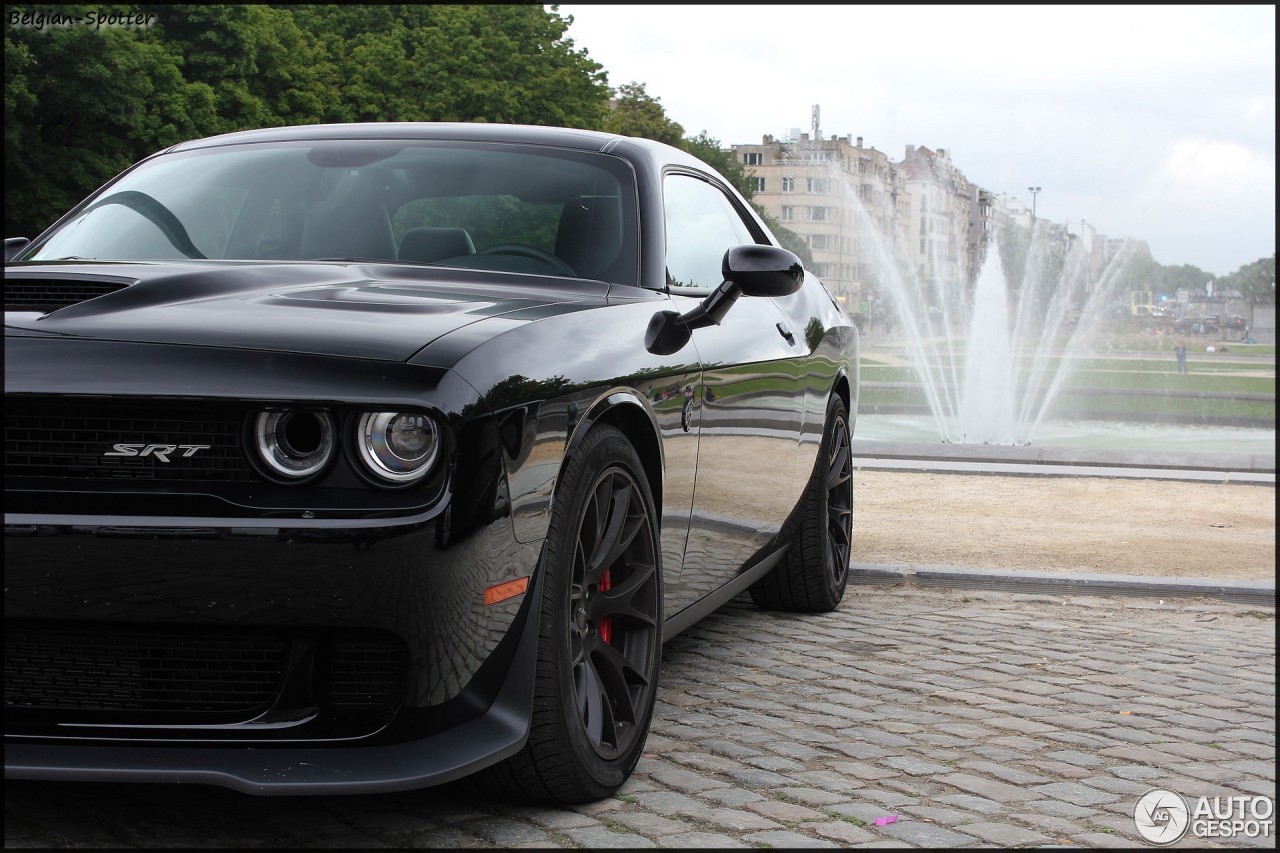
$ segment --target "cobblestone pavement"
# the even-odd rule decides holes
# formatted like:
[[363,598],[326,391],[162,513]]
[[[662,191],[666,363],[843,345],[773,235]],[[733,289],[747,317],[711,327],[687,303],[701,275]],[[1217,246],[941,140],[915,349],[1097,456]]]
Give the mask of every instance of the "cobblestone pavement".
[[[1219,602],[880,587],[852,589],[838,613],[815,616],[763,613],[741,598],[668,644],[654,727],[638,771],[617,797],[587,806],[559,809],[503,806],[442,789],[357,797],[254,798],[215,787],[7,782],[5,847],[440,848],[800,847],[1145,846],[1130,817],[1139,796],[1154,788],[1187,796],[1275,795],[1275,612],[1269,608]],[[1187,836],[1176,847],[1275,845],[1275,839],[1204,841]]]

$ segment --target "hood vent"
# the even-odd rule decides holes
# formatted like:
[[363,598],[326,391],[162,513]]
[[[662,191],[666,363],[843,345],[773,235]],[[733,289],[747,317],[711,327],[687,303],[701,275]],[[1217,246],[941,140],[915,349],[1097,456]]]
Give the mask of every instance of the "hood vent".
[[10,279],[5,282],[4,301],[5,312],[18,311],[48,313],[124,289],[129,283],[114,281],[62,280],[48,279]]

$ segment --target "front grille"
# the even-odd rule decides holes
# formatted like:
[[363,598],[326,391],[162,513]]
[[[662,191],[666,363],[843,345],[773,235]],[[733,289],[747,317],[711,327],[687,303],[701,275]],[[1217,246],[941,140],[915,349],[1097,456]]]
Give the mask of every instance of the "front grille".
[[[7,480],[30,478],[96,480],[142,480],[162,482],[244,482],[256,480],[240,449],[241,413],[224,409],[185,407],[156,402],[125,407],[117,403],[84,400],[73,402],[6,399],[5,426],[5,474]],[[147,456],[106,456],[119,442],[142,446],[134,449],[141,453],[148,445],[174,445],[177,449],[157,458],[153,449]],[[182,445],[210,445],[187,456]]]
[[[404,666],[403,646],[389,635],[288,636],[268,631],[211,633],[94,628],[54,628],[19,626],[5,630],[5,712],[26,721],[17,727],[71,721],[83,725],[117,723],[137,726],[231,724],[274,719],[293,721],[320,708],[320,729],[330,726],[326,719],[341,716],[349,734],[378,727],[392,717],[402,701]],[[316,666],[315,661],[329,659],[329,666]]]
[[76,631],[12,630],[5,634],[5,710],[29,709],[95,711],[187,712],[244,718],[266,709],[280,688],[289,644],[282,639],[263,636],[214,636]]
[[335,644],[330,679],[330,703],[333,708],[345,710],[369,710],[394,707],[398,703],[401,690],[402,661],[398,646],[384,641],[366,642],[339,641]]
[[123,289],[128,284],[117,282],[102,282],[66,280],[28,279],[9,279],[5,281],[4,306],[6,311],[35,311],[47,313]]

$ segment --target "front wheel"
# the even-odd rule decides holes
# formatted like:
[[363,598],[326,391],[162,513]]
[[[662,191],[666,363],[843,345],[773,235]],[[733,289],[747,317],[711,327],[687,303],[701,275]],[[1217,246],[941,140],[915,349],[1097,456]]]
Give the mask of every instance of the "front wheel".
[[847,411],[841,398],[833,394],[828,404],[824,431],[816,464],[799,506],[781,533],[788,546],[783,562],[749,588],[750,594],[756,605],[767,608],[799,612],[827,612],[835,609],[842,599],[847,585],[852,538],[853,498],[853,464]]
[[544,576],[533,718],[528,742],[523,750],[490,770],[485,777],[515,798],[558,803],[588,803],[611,795],[627,780],[639,759],[646,739],[656,697],[661,650],[662,589],[656,511],[640,459],[625,435],[610,425],[594,427],[566,465],[557,492],[541,566]]

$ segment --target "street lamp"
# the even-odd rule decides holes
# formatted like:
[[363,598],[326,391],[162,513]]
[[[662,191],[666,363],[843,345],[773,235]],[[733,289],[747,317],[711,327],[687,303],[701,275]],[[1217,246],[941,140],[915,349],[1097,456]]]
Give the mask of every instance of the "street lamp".
[[1028,187],[1029,192],[1032,194],[1033,201],[1032,212],[1033,221],[1036,219],[1036,202],[1038,193],[1040,192],[1042,188],[1038,186],[1033,187]]

